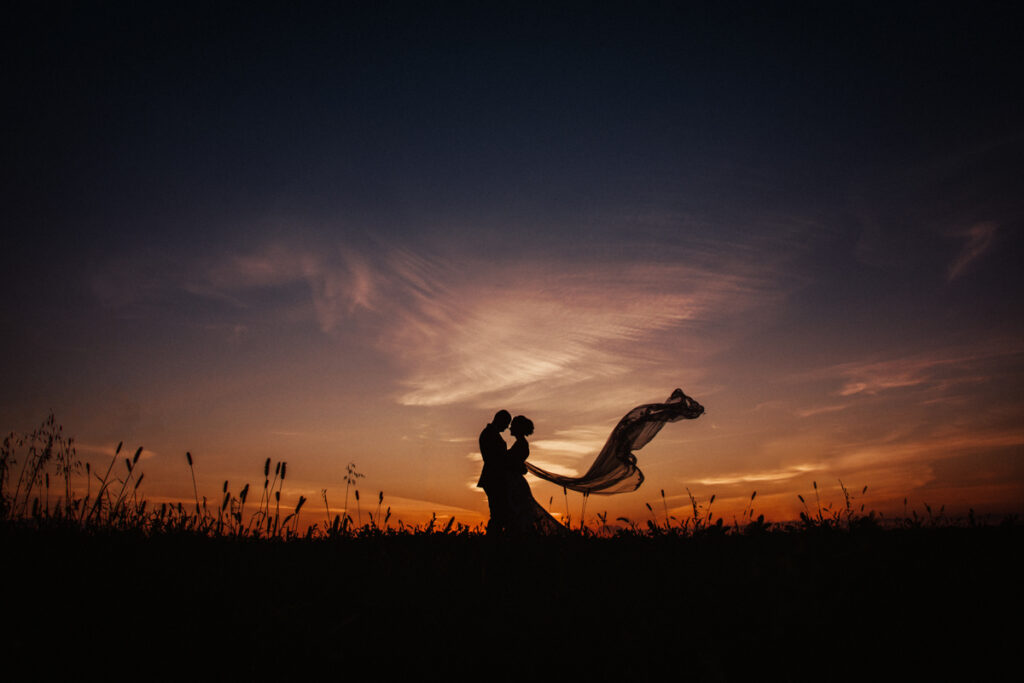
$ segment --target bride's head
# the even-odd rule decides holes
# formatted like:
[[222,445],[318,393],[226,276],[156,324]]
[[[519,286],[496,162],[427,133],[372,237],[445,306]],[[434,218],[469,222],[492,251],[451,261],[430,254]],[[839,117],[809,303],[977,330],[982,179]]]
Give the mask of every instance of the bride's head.
[[532,421],[524,416],[520,415],[512,419],[510,427],[510,434],[515,437],[524,436],[528,436],[532,434],[534,430],[534,426]]

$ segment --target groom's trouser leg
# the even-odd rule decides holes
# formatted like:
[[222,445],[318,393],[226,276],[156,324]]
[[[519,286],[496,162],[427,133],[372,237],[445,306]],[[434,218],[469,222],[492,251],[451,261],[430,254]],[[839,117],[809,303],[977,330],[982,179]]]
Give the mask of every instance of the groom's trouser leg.
[[496,534],[503,533],[507,527],[509,516],[508,502],[503,487],[485,487],[485,492],[488,498],[489,509],[490,517],[486,529],[486,534]]

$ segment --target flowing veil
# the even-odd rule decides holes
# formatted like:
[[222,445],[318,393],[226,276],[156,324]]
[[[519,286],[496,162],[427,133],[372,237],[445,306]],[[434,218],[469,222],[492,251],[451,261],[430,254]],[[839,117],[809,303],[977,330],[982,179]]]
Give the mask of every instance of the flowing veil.
[[644,476],[637,466],[637,459],[632,451],[638,450],[651,441],[666,423],[686,419],[696,419],[705,412],[703,406],[677,388],[665,402],[641,405],[630,410],[618,423],[592,465],[582,477],[570,477],[551,473],[526,461],[526,468],[538,477],[569,489],[583,493],[614,494],[636,490],[643,482]]

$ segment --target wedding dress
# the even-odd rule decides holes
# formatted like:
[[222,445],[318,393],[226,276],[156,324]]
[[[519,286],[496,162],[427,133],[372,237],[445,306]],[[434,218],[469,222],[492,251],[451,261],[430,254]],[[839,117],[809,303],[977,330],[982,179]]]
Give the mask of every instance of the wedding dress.
[[514,534],[536,534],[549,535],[565,533],[565,527],[542,507],[534,498],[524,475],[530,465],[525,461],[529,454],[529,447],[526,439],[520,436],[508,450],[508,458],[514,469],[510,474],[508,484],[508,497],[510,512],[508,531]]
[[536,476],[569,489],[583,493],[613,494],[636,490],[643,482],[644,476],[637,466],[637,457],[632,453],[650,442],[666,423],[686,419],[696,419],[705,412],[703,406],[677,388],[665,402],[637,406],[628,412],[614,428],[608,440],[587,472],[579,478],[554,474],[527,462],[524,466]]

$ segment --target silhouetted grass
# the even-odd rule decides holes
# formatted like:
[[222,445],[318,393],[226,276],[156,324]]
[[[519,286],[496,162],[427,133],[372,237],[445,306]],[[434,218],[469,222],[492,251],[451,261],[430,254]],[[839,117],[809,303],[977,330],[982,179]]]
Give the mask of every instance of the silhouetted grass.
[[[1014,518],[993,524],[947,518],[941,509],[888,521],[864,509],[844,485],[842,506],[823,505],[817,494],[796,523],[771,523],[755,512],[755,493],[740,516],[727,521],[713,513],[714,495],[704,503],[690,495],[692,514],[673,517],[665,501],[643,524],[624,518],[615,526],[600,512],[596,524],[559,537],[490,538],[452,518],[413,525],[390,521],[382,491],[366,522],[331,514],[324,490],[325,519],[301,525],[304,498],[290,510],[279,507],[288,467],[265,461],[263,494],[253,505],[248,483],[235,493],[226,481],[214,505],[196,493],[190,504],[148,506],[142,494],[141,450],[124,459],[119,446],[103,476],[78,466],[72,443],[51,418],[32,435],[5,439],[0,457],[3,520],[0,524],[5,614],[1,635],[10,671],[25,663],[57,676],[106,669],[164,678],[370,676],[375,680],[436,678],[640,680],[662,678],[809,680],[942,679],[986,680],[1005,664],[1019,639],[1020,582],[1016,556],[1024,534]],[[181,465],[201,474],[201,462],[189,455]],[[47,473],[59,484],[59,495],[48,498]],[[73,477],[92,477],[79,497]],[[360,478],[352,465],[350,486]]]
[[[224,480],[219,499],[211,506],[206,496],[199,497],[195,457],[188,451],[184,458],[193,484],[194,506],[181,503],[150,506],[139,490],[144,478],[140,464],[141,446],[119,464],[123,443],[117,445],[102,477],[78,459],[73,439],[64,436],[61,427],[51,414],[38,429],[27,435],[8,434],[0,448],[0,520],[27,527],[68,526],[85,531],[129,531],[146,536],[186,532],[203,536],[260,539],[330,539],[401,534],[470,534],[482,532],[482,525],[466,526],[450,518],[442,526],[435,517],[423,524],[392,523],[390,506],[383,511],[385,495],[379,491],[376,508],[367,512],[368,522],[362,523],[359,489],[353,489],[358,511],[355,520],[347,511],[349,492],[363,476],[351,462],[346,469],[346,512],[331,518],[326,489],[321,489],[327,517],[300,528],[301,513],[307,498],[300,495],[294,509],[282,512],[281,501],[287,474],[287,461],[275,462],[272,477],[270,457],[263,463],[263,489],[254,510],[245,511],[251,484],[246,483],[236,494]],[[732,534],[791,533],[806,530],[940,526],[979,525],[972,512],[965,520],[952,519],[925,503],[926,516],[906,509],[902,518],[888,519],[855,503],[856,496],[839,480],[844,505],[822,504],[817,482],[813,483],[815,507],[811,510],[802,494],[797,496],[803,507],[798,523],[774,523],[754,514],[755,490],[740,515],[729,521],[713,515],[714,494],[704,505],[687,489],[693,514],[681,517],[670,515],[664,490],[660,491],[663,512],[661,520],[650,503],[644,504],[651,517],[642,524],[624,516],[616,519],[617,524],[609,525],[606,513],[597,513],[594,527],[565,517],[566,528],[582,536],[609,538],[641,535],[679,537]],[[61,492],[51,506],[50,473],[62,482]],[[866,485],[857,496],[867,493]],[[84,482],[86,493],[79,494]]]

